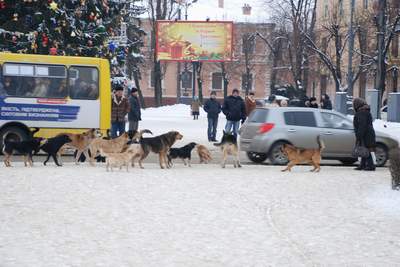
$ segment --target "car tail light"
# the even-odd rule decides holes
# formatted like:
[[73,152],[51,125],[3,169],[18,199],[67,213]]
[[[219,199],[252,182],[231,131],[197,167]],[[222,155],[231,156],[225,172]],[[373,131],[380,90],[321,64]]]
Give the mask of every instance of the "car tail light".
[[263,134],[268,132],[273,129],[275,125],[272,123],[265,123],[261,125],[259,129],[259,134]]

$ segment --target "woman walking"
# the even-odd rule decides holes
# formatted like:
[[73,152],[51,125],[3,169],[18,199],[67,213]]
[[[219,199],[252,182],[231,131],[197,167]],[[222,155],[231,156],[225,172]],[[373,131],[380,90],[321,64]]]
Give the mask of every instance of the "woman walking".
[[362,157],[360,164],[356,169],[357,170],[375,171],[375,155],[374,151],[376,146],[375,133],[373,126],[373,121],[372,116],[370,112],[370,108],[367,104],[364,99],[357,98],[353,100],[353,106],[355,113],[353,120],[354,127],[356,139],[356,145],[366,147],[370,152],[367,157]]

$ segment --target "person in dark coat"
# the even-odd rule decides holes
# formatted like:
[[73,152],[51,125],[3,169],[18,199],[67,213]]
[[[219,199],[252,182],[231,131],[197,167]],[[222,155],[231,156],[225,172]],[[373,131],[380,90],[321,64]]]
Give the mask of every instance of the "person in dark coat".
[[332,103],[329,96],[327,94],[323,94],[321,98],[321,108],[323,109],[332,110]]
[[373,126],[373,121],[372,116],[370,112],[370,108],[364,100],[360,98],[355,98],[353,101],[353,106],[355,113],[353,120],[354,127],[356,139],[356,144],[367,147],[371,152],[367,158],[362,158],[360,164],[356,169],[359,170],[363,170],[374,171],[375,169],[374,158],[375,154],[374,153],[376,145],[375,132]]
[[311,97],[309,101],[310,101],[310,106],[308,107],[312,108],[316,108],[318,109],[319,107],[317,101],[318,100],[314,97]]
[[210,97],[205,103],[203,108],[206,113],[207,113],[208,123],[208,128],[207,132],[209,141],[216,142],[218,119],[219,114],[221,111],[221,107],[220,103],[216,100],[216,92],[215,91],[211,92]]
[[119,85],[119,86],[116,87],[115,91],[112,96],[112,101],[111,124],[111,138],[115,138],[125,132],[125,117],[129,111],[129,104],[127,99],[123,94],[123,87]]
[[131,90],[131,94],[129,99],[129,103],[130,109],[128,113],[129,128],[128,132],[131,139],[136,132],[137,132],[139,124],[139,122],[141,119],[141,110],[140,103],[138,97],[138,89],[133,87]]
[[239,90],[237,89],[233,89],[232,94],[231,96],[227,97],[224,101],[223,105],[222,110],[226,117],[227,121],[225,128],[225,131],[228,132],[232,133],[233,135],[237,136],[238,131],[240,124],[240,120],[243,124],[246,118],[246,110],[244,101],[239,95]]

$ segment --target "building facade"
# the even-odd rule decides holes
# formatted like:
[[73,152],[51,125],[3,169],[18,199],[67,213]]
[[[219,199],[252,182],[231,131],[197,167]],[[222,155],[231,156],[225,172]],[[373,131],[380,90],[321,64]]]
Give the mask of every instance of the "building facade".
[[[375,89],[375,71],[376,67],[373,61],[374,54],[377,49],[377,29],[373,19],[377,14],[378,0],[355,0],[355,8],[353,24],[354,26],[355,38],[353,54],[353,72],[358,78],[353,87],[353,95],[356,97],[365,97],[367,90],[371,89]],[[331,40],[332,36],[326,29],[336,23],[338,25],[342,40],[343,49],[341,57],[342,84],[344,89],[347,85],[347,80],[349,56],[348,49],[348,32],[350,20],[351,0],[320,0],[317,6],[317,32],[318,40],[322,48],[325,46],[325,51],[334,61],[338,58],[335,53],[335,42]],[[398,72],[400,64],[399,51],[399,38],[398,33],[394,34],[392,42],[388,52],[388,60],[386,82],[386,88],[383,99],[387,98],[387,94],[397,90],[399,77]],[[323,64],[318,64],[319,78],[315,81],[317,82],[321,92],[325,92],[330,95],[334,95],[336,91],[335,82],[331,74]],[[400,9],[400,0],[388,0],[389,22],[393,22]],[[359,72],[359,65],[363,66],[363,70]]]
[[[201,82],[202,88],[202,93],[204,98],[208,98],[211,92],[217,92],[217,98],[222,99],[224,95],[223,88],[224,90],[223,68],[228,85],[228,96],[234,88],[239,89],[244,97],[246,86],[259,99],[264,98],[270,94],[271,55],[267,45],[260,38],[251,38],[251,34],[258,32],[268,37],[274,30],[274,24],[264,23],[234,23],[234,31],[233,60],[230,62],[218,63],[204,62],[197,66],[197,70],[200,66],[201,71],[195,71],[196,78],[193,91],[193,66],[191,62],[162,62],[161,65],[162,72],[163,104],[190,103],[194,92],[198,97],[199,91],[199,82]],[[143,53],[145,57],[145,61],[141,68],[141,74],[140,87],[146,102],[146,106],[154,106],[154,100],[153,51],[151,45],[153,37],[151,23],[147,20],[143,20],[143,27],[147,33],[144,44]],[[250,75],[246,75],[246,67],[250,70]]]

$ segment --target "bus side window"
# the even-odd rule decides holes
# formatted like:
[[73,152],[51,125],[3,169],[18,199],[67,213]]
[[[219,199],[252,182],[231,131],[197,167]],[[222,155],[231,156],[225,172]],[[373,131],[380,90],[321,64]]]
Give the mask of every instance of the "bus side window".
[[4,78],[2,74],[2,69],[0,65],[0,96],[4,96],[6,95],[6,91],[4,89]]
[[5,76],[4,79],[4,88],[3,88],[6,94],[6,95],[11,96],[16,96],[17,92],[18,87],[19,89],[19,85],[18,78],[20,77],[9,76]]
[[74,66],[69,69],[69,79],[70,97],[73,99],[84,99],[93,100],[97,99],[99,95],[98,76],[98,72],[97,68],[91,67],[82,67]]

